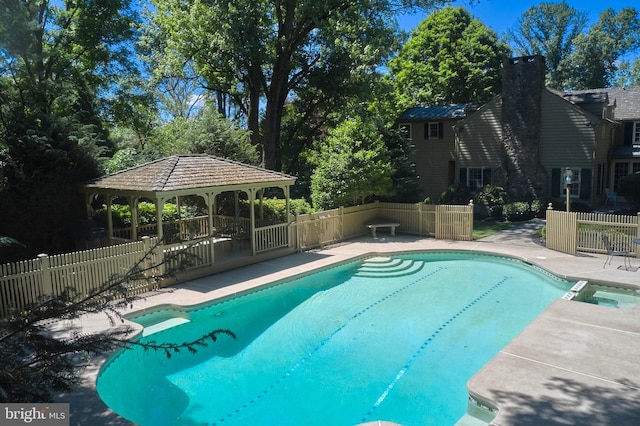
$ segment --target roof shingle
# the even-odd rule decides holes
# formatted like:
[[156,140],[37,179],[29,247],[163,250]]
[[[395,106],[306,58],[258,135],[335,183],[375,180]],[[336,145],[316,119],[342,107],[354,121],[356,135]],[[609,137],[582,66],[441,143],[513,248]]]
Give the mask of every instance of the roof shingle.
[[296,178],[285,174],[205,154],[194,154],[190,155],[175,155],[130,168],[119,172],[94,179],[82,184],[86,188],[95,188],[127,191],[164,192],[208,187],[242,185],[254,183],[281,182],[293,182]]

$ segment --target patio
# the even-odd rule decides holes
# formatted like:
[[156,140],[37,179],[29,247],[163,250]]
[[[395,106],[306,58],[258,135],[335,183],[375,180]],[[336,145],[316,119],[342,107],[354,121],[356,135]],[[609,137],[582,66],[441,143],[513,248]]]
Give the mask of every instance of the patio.
[[[636,402],[640,395],[640,308],[617,309],[558,299],[468,382],[468,392],[479,400],[498,405],[500,410],[493,422],[497,425],[607,424],[626,425],[636,424],[640,409]],[[532,241],[530,232],[516,229],[480,241],[452,241],[401,235],[376,238],[362,237],[343,243],[265,261],[250,268],[242,268],[195,280],[159,291],[134,305],[132,311],[144,310],[165,303],[189,305],[215,299],[369,253],[387,253],[416,250],[466,250],[509,255],[540,266],[563,277],[637,286],[640,272],[631,272],[617,269],[618,263],[603,269],[605,256],[597,254],[570,255],[546,249]],[[114,425],[131,424],[109,410],[95,393],[95,379],[101,364],[100,360],[95,360],[87,368],[78,392],[60,397],[59,402],[71,402],[73,424]],[[105,318],[82,319],[82,327],[106,327]]]

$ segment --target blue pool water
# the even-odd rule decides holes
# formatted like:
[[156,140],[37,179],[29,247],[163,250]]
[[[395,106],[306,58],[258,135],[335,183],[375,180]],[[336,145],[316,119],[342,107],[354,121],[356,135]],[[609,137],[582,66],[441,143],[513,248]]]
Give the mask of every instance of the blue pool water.
[[133,319],[146,327],[141,340],[179,343],[194,339],[216,328],[230,329],[238,339],[225,336],[194,354],[184,351],[168,359],[164,353],[134,349],[121,350],[104,365],[96,383],[101,398],[118,414],[140,425],[350,425],[383,419],[404,425],[454,425],[467,410],[466,382],[556,298],[561,297],[573,284],[518,261],[487,255],[449,252],[445,253],[412,253],[386,257],[375,257],[334,267],[218,303],[184,310],[165,309]]

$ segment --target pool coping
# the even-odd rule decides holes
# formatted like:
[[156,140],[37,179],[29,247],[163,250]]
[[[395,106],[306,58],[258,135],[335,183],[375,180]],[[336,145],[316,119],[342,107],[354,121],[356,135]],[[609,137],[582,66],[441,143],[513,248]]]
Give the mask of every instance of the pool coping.
[[[640,366],[633,365],[634,360],[640,359],[640,308],[620,310],[577,302],[557,300],[468,381],[468,393],[479,401],[499,407],[498,413],[492,424],[498,425],[547,424],[567,424],[593,414],[594,407],[603,407],[598,414],[603,419],[617,419],[607,424],[626,424],[625,413],[640,418],[640,410],[629,403],[630,398],[640,396]],[[400,235],[381,235],[377,238],[363,237],[333,245],[269,260],[250,267],[241,268],[194,280],[159,291],[137,302],[125,314],[142,313],[162,304],[184,306],[196,305],[276,282],[320,268],[352,260],[362,256],[426,250],[435,251],[467,251],[509,256],[536,265],[563,278],[638,287],[640,272],[620,271],[615,265],[603,267],[606,255],[570,255],[549,250],[524,237],[505,241],[493,239],[464,242]],[[72,424],[113,425],[128,425],[132,424],[111,411],[100,399],[95,389],[95,380],[106,355],[88,363],[76,392],[58,396],[57,401],[71,403]],[[104,329],[109,326],[105,318],[81,318],[76,325],[86,330]],[[553,387],[554,383],[570,383],[585,392],[586,396],[577,395],[572,399],[559,388]],[[619,365],[605,362],[613,355],[609,347],[614,347]],[[601,402],[611,405],[612,401],[618,401],[617,410],[608,410]],[[604,390],[600,394],[592,389]]]

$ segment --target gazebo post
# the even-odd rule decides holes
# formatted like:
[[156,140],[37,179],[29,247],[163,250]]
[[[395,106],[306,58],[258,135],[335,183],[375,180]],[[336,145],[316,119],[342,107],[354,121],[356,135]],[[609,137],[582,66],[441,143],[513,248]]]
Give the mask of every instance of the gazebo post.
[[163,236],[162,215],[164,206],[165,199],[161,197],[156,197],[155,201],[156,205],[156,235],[159,243],[163,240]]
[[216,195],[218,194],[211,192],[213,193],[206,193],[204,197],[208,210],[209,241],[210,245],[211,265],[213,266],[215,262],[215,243],[214,226],[214,222],[213,218],[215,211],[214,211]]
[[252,188],[247,190],[249,197],[249,205],[250,227],[250,240],[252,253],[252,257],[256,255],[255,234],[255,208],[254,204],[255,196],[256,189]]
[[108,239],[110,245],[112,243],[113,235],[113,225],[112,210],[112,206],[113,196],[111,195],[106,195],[106,199],[105,200],[107,208],[107,223]]
[[128,199],[130,208],[131,216],[131,241],[137,241],[138,238],[137,229],[139,221],[138,208],[138,197],[130,196]]

